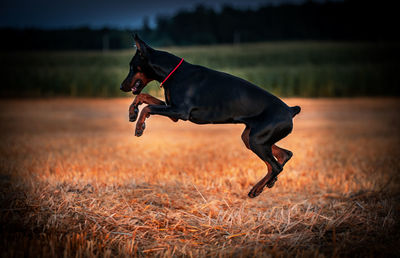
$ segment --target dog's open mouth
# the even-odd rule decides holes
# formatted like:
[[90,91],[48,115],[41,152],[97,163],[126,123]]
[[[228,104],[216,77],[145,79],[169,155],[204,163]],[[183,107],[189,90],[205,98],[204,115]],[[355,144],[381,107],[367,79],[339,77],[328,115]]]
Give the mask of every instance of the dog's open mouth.
[[133,94],[139,94],[142,89],[143,85],[143,81],[139,79],[137,79],[134,84],[132,88],[131,89]]

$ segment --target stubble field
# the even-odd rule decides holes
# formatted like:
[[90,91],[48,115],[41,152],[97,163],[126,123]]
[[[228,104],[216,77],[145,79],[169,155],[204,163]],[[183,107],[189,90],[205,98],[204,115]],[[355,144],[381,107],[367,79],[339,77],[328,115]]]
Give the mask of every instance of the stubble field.
[[232,256],[380,256],[399,255],[400,145],[399,99],[285,99],[289,105],[301,105],[302,111],[294,120],[294,132],[277,144],[294,152],[293,158],[287,163],[274,188],[265,190],[258,198],[251,199],[246,196],[253,185],[266,174],[266,166],[253,153],[246,149],[240,138],[244,125],[197,125],[186,122],[174,123],[166,118],[154,116],[147,120],[147,127],[142,138],[134,137],[134,125],[128,122],[127,112],[131,99],[106,99],[1,100],[0,105],[0,170],[1,230],[0,249],[3,257],[16,256],[85,256]]

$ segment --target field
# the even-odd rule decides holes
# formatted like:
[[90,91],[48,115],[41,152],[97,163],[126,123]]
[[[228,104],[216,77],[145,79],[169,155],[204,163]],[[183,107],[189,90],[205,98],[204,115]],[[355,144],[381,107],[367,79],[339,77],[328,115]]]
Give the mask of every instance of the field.
[[[169,48],[163,49],[180,56],[192,63],[231,73],[248,80],[280,96],[321,97],[381,96],[400,95],[398,85],[400,85],[398,60],[400,59],[400,45],[396,43],[346,42],[334,42],[293,41],[232,45],[224,45]],[[79,51],[53,52],[0,52],[0,70],[2,81],[0,88],[0,96],[13,97],[83,96],[90,97],[95,96],[106,97],[125,96],[119,90],[119,85],[129,72],[128,64],[135,51],[133,46],[131,50],[103,52],[90,51],[86,52]],[[150,90],[154,94],[158,93],[157,83],[153,82],[146,90]]]
[[266,173],[266,167],[256,156],[245,148],[240,138],[243,125],[195,125],[188,122],[173,123],[169,119],[155,116],[149,119],[143,137],[134,137],[133,124],[128,123],[127,110],[131,98],[114,99],[75,99],[1,100],[0,105],[0,131],[1,135],[0,156],[1,233],[0,248],[3,257],[63,256],[67,257],[118,256],[285,256],[399,256],[400,140],[399,99],[285,99],[288,104],[302,106],[302,113],[295,118],[294,132],[278,144],[294,152],[274,188],[265,190],[259,197],[252,199],[247,197],[248,190]]

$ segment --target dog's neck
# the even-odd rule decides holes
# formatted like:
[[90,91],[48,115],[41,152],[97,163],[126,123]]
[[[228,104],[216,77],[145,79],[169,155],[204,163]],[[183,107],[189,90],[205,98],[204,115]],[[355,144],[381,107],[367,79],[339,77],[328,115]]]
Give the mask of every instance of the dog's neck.
[[152,55],[150,60],[150,64],[154,73],[153,78],[159,82],[162,82],[171,72],[179,63],[181,60],[181,58],[166,52],[156,50]]

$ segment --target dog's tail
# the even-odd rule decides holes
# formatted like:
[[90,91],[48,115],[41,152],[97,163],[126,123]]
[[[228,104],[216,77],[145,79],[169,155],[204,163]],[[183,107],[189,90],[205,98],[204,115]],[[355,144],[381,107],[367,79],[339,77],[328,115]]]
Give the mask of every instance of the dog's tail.
[[290,110],[293,118],[294,117],[299,113],[300,113],[301,109],[300,106],[292,106],[294,107],[290,107]]

